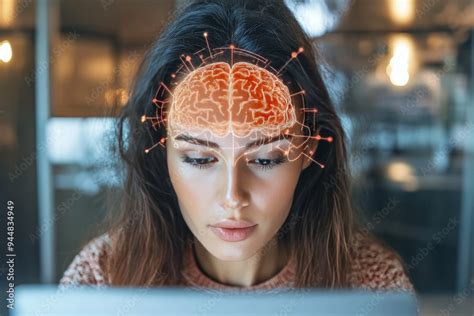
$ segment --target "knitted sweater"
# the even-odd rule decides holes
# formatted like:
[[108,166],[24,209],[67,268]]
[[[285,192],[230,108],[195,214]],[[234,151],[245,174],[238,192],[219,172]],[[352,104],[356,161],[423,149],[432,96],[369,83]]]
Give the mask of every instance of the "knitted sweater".
[[[403,264],[395,253],[374,240],[358,235],[355,240],[355,258],[349,277],[350,287],[377,290],[389,289],[414,291],[413,286],[404,270]],[[85,285],[108,286],[106,273],[102,270],[100,265],[110,252],[110,237],[105,233],[91,240],[74,258],[67,268],[59,282],[60,286],[73,285]],[[243,287],[228,285],[217,282],[203,273],[197,263],[191,244],[184,253],[184,268],[183,275],[186,286],[219,290],[223,289],[244,290],[269,290],[277,288],[293,288],[295,279],[295,259],[291,258],[284,268],[268,280],[251,286]]]

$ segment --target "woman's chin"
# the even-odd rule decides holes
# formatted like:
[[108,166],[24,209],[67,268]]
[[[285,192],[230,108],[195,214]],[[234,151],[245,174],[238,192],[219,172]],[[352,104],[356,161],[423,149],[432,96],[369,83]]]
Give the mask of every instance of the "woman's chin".
[[225,261],[241,261],[249,259],[257,250],[253,247],[248,244],[241,243],[239,244],[220,241],[218,244],[214,244],[209,250],[213,256],[220,260]]

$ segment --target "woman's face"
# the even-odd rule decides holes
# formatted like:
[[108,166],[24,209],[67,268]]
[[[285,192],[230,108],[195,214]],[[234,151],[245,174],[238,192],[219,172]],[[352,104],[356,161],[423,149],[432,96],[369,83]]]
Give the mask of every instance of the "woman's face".
[[[289,139],[283,138],[274,142],[246,147],[257,139],[265,138],[253,133],[245,138],[238,138],[231,134],[225,137],[217,137],[210,132],[199,134],[187,133],[185,135],[204,140],[207,144],[201,144],[188,138],[179,136],[168,139],[166,144],[167,162],[172,183],[178,198],[179,205],[185,221],[196,238],[212,255],[221,260],[233,260],[238,261],[247,259],[254,255],[274,237],[288,216],[297,182],[301,171],[312,162],[302,154],[303,137],[295,137]],[[252,228],[234,230],[215,228],[225,220],[244,222],[245,226],[253,225]],[[301,130],[295,125],[289,129],[290,134],[301,135]],[[289,154],[285,155],[286,150]]]

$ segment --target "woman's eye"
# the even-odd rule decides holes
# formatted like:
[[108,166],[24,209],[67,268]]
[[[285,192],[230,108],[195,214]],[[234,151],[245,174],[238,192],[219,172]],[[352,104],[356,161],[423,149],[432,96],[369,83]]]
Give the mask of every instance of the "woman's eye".
[[260,159],[260,158],[252,160],[248,160],[248,163],[254,163],[258,165],[258,167],[264,170],[268,170],[272,168],[285,162],[287,160],[282,156],[281,155],[276,158],[272,159]]
[[[246,161],[250,164],[256,164],[259,168],[264,170],[268,170],[287,161],[282,155],[281,155],[276,158],[272,159],[266,159],[260,158]],[[190,157],[186,155],[182,156],[182,161],[200,169],[210,168],[211,164],[217,161],[217,159],[213,157],[199,158]]]
[[200,169],[202,169],[210,167],[210,164],[216,161],[213,160],[218,160],[213,157],[199,158],[195,158],[184,155],[182,158],[182,161]]

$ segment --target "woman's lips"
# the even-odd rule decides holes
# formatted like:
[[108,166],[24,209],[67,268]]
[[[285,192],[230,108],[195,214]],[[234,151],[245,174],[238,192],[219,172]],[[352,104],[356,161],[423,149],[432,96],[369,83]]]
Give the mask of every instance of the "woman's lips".
[[210,229],[221,239],[225,241],[234,242],[241,241],[247,239],[253,232],[256,228],[256,223],[255,225],[247,227],[241,228],[226,228],[220,227],[210,226]]

